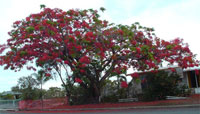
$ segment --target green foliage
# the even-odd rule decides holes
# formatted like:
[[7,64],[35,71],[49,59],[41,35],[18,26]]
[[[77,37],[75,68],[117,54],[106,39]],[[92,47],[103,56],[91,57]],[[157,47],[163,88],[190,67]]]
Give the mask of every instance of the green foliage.
[[101,7],[100,9],[103,13],[106,9],[104,7]]
[[40,90],[36,88],[32,89],[30,88],[26,88],[22,90],[22,99],[27,100],[32,100],[39,99],[40,94]]
[[178,90],[177,92],[178,96],[187,97],[190,95],[192,90],[185,85],[181,85]]
[[121,99],[127,98],[127,88],[122,88],[118,89],[117,93],[116,93],[119,97]]
[[64,97],[65,96],[65,92],[62,88],[54,87],[50,87],[47,91],[43,91],[44,93],[44,98],[57,98]]
[[106,91],[103,95],[102,99],[100,100],[105,103],[106,102],[113,102],[111,103],[116,102],[118,102],[118,99],[128,98],[127,97],[128,88],[121,88],[120,85],[121,81],[126,81],[126,78],[122,76],[117,76],[118,79],[113,81],[109,80],[106,80],[104,83],[103,87],[105,90],[103,91]]
[[15,99],[14,98],[14,96],[10,94],[6,94],[8,95],[0,95],[0,99],[7,100]]
[[23,94],[21,95],[22,99],[27,100],[39,99],[40,94],[40,90],[38,89],[37,88],[39,83],[38,83],[36,79],[35,80],[32,76],[28,76],[26,77],[22,77],[18,79],[18,83],[17,86],[13,87],[12,90],[17,92],[21,92]]
[[91,93],[88,91],[91,89],[85,89],[79,85],[74,85],[70,90],[71,98],[70,99],[70,103],[69,101],[70,105],[75,105],[86,104],[91,102],[90,95]]
[[40,7],[40,9],[42,9],[46,7],[44,4],[41,4]]
[[54,77],[45,76],[45,71],[43,70],[39,70],[38,73],[34,73],[32,74],[35,78],[37,82],[37,84],[41,86],[41,90],[42,89],[42,85]]
[[106,102],[111,103],[109,102],[113,103],[118,102],[119,96],[113,94],[113,95],[104,96],[102,99],[103,104],[104,103],[108,103]]
[[23,56],[27,54],[27,52],[25,51],[21,51],[20,54],[20,56]]
[[180,94],[180,88],[178,87],[178,83],[180,79],[180,76],[176,73],[170,73],[163,71],[161,71],[157,73],[148,73],[148,75],[146,77],[147,81],[146,84],[146,88],[144,89],[144,93],[143,100],[148,101],[159,100],[166,99],[166,96],[172,96]]
[[32,26],[30,26],[26,28],[26,31],[29,33],[31,33],[36,29]]
[[17,86],[13,86],[11,89],[12,92],[21,92],[20,88],[18,87],[20,86],[15,85]]

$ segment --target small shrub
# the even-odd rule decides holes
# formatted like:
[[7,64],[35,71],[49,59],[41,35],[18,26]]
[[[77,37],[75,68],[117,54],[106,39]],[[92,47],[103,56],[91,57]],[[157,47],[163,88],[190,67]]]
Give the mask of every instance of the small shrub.
[[189,88],[185,85],[181,85],[179,88],[179,91],[177,92],[178,96],[185,97],[192,95],[191,94],[191,89]]
[[107,102],[112,103],[118,102],[119,97],[115,95],[108,95],[110,96],[105,96],[101,99],[103,103],[109,103]]

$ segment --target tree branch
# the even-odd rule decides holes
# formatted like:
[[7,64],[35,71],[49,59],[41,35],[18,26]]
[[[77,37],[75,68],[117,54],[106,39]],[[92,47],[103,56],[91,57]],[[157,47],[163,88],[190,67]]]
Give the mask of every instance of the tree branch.
[[66,84],[62,78],[62,76],[60,72],[59,73],[58,68],[55,68],[54,66],[54,68],[58,74],[64,86],[66,86]]

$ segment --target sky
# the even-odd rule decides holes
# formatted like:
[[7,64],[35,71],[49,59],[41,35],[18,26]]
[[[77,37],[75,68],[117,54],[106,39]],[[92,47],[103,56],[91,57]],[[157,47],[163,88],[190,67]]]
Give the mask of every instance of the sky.
[[[200,9],[200,0],[1,0],[0,5],[0,44],[6,43],[6,42],[9,37],[7,33],[12,29],[12,23],[18,20],[24,19],[31,14],[40,12],[40,5],[44,3],[47,7],[54,8],[59,8],[66,11],[69,9],[90,9],[88,8],[98,9],[103,6],[107,10],[103,13],[100,13],[102,19],[108,20],[109,22],[117,24],[122,24],[131,25],[132,23],[139,22],[143,26],[150,27],[154,27],[156,35],[162,39],[171,40],[178,37],[184,39],[184,42],[189,44],[189,47],[194,54],[197,54],[197,58],[199,61],[200,57],[199,44],[200,40],[199,33],[200,21],[200,17],[199,13]],[[0,92],[9,91],[12,87],[16,85],[19,78],[23,76],[27,76],[35,72],[23,69],[19,72],[15,72],[10,70],[6,70],[0,65]],[[45,83],[44,88],[59,86],[62,84],[59,79]]]

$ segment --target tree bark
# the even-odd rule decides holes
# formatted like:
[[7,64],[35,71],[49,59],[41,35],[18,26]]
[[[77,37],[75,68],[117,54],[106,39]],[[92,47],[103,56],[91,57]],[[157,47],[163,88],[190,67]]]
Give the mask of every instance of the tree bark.
[[95,84],[94,88],[95,92],[95,101],[96,99],[97,103],[100,103],[101,102],[100,95],[101,91],[100,93],[100,87]]

